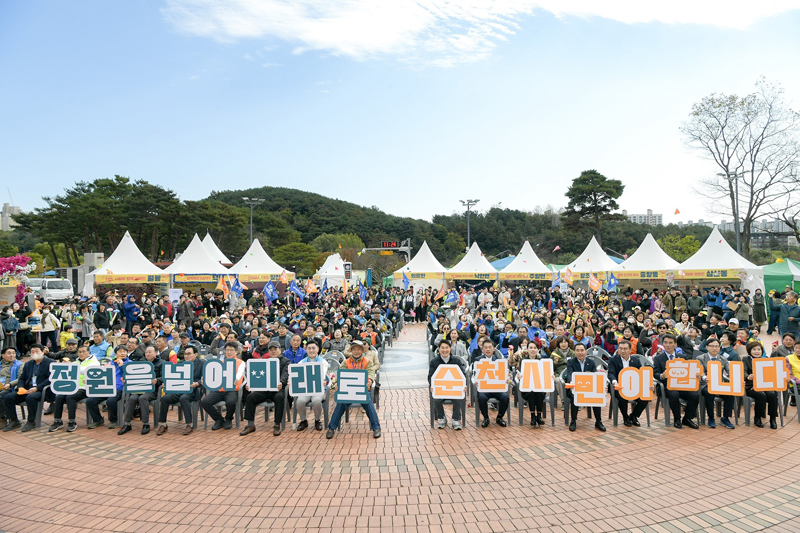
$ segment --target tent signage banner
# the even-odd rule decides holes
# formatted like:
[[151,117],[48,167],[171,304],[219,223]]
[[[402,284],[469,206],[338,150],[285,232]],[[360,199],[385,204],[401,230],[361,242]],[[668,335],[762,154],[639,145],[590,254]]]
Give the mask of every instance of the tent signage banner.
[[[443,273],[417,272],[406,272],[407,277],[411,280],[432,279],[442,280]],[[402,279],[402,273],[400,272],[394,272],[394,279]]]
[[19,284],[18,280],[15,279],[10,277],[6,277],[8,278],[0,278],[0,287],[17,287]]
[[[592,272],[577,272],[573,271],[572,273],[573,281],[584,281],[588,282],[591,276],[592,276]],[[606,272],[600,271],[595,274],[595,277],[602,281],[606,280]]]
[[102,284],[129,283],[162,283],[162,277],[165,282],[168,279],[168,275],[154,274],[156,275],[138,274],[99,274],[95,276],[95,284]]
[[[445,278],[450,280],[455,279],[472,279],[493,280],[497,279],[498,273],[471,272],[473,273],[467,272],[464,273],[452,272],[445,273]],[[412,279],[414,279],[412,275]]]
[[636,279],[644,281],[654,279],[665,279],[667,270],[654,270],[632,271],[622,271],[614,271],[615,276],[619,279]]
[[552,272],[548,273],[507,273],[499,272],[499,279],[503,280],[532,281],[549,281],[553,279],[553,275]]
[[680,277],[695,279],[699,278],[718,279],[741,279],[740,269],[718,269],[716,270],[685,270]]
[[[280,277],[281,277],[281,273],[275,273],[271,274],[265,273],[259,274],[239,274],[239,280],[244,283],[251,282],[263,282],[265,283],[270,281],[274,282],[278,282]],[[294,273],[286,272],[286,276],[288,280],[294,279],[295,276]]]
[[175,274],[171,277],[173,278],[173,283],[217,283],[223,275],[215,274]]

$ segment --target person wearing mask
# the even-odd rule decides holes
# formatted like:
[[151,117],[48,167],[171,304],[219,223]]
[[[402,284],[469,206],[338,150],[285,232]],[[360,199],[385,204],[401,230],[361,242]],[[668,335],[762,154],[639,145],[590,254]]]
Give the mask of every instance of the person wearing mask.
[[[587,350],[585,345],[578,343],[574,347],[575,354],[574,358],[569,359],[563,379],[565,384],[571,384],[574,372],[596,372],[597,368],[595,363],[592,359],[586,358]],[[570,386],[566,393],[571,402],[571,413],[569,431],[576,431],[577,423],[577,416],[579,408],[574,401],[574,396]],[[601,407],[593,407],[592,409],[595,420],[595,428],[605,433],[606,429],[602,421]]]
[[0,318],[0,337],[2,337],[2,349],[12,348],[16,349],[17,343],[17,336],[20,326],[19,321],[14,314],[13,309],[9,306],[3,307],[2,315]]
[[150,402],[156,399],[161,381],[163,366],[163,361],[159,358],[155,347],[150,346],[145,349],[145,360],[153,364],[155,376],[152,382],[155,387],[155,391],[146,393],[136,394],[129,394],[125,408],[124,421],[122,426],[119,430],[117,435],[122,435],[132,430],[131,422],[134,415],[135,406],[138,404],[140,408],[140,414],[142,425],[141,434],[146,436],[150,431],[149,417],[150,415]]
[[[371,360],[364,356],[366,349],[365,343],[360,339],[354,339],[351,344],[349,351],[344,354],[347,358],[342,366],[345,369],[353,369],[366,370],[368,374],[367,389],[369,392],[375,379],[375,372],[373,364]],[[361,404],[369,420],[374,438],[380,438],[381,434],[381,428],[377,413],[371,399],[371,395],[367,394],[367,403]],[[346,403],[337,403],[330,420],[326,436],[327,439],[332,439],[338,426],[342,417],[350,404]],[[335,392],[336,384],[331,389],[331,393]]]
[[[285,407],[285,398],[284,391],[288,383],[288,369],[290,362],[281,352],[281,344],[275,340],[271,340],[268,344],[269,358],[279,358],[280,377],[278,385],[278,391],[250,391],[249,385],[245,384],[245,388],[248,393],[246,397],[244,409],[244,420],[248,423],[239,434],[243,436],[255,432],[255,414],[257,406],[261,403],[267,401],[272,401],[275,406],[273,430],[273,436],[281,435],[281,423],[283,419]],[[226,357],[229,355],[226,350]],[[232,414],[232,410],[227,411]]]
[[[323,430],[322,416],[323,402],[325,395],[324,391],[316,394],[311,394],[301,395],[294,398],[300,419],[300,421],[297,427],[297,431],[303,431],[308,427],[307,414],[307,404],[311,402],[315,420],[314,427],[317,432]],[[319,344],[314,341],[309,341],[305,348],[307,356],[302,359],[299,364],[322,363],[322,374],[324,377],[324,385],[327,385],[327,380],[328,362],[319,356],[320,350]],[[282,420],[276,416],[276,420]]]
[[[684,425],[697,430],[699,427],[693,419],[696,415],[697,409],[699,402],[699,393],[695,391],[683,391],[671,390],[667,387],[668,377],[666,373],[666,362],[679,358],[676,350],[677,344],[677,340],[675,336],[671,334],[665,334],[662,340],[663,351],[660,348],[654,359],[654,377],[664,387],[671,411],[672,411],[674,420],[673,424],[675,428],[680,428]],[[681,399],[686,402],[685,416],[681,419]]]
[[[444,364],[454,364],[460,367],[465,376],[467,375],[465,360],[455,356],[452,352],[452,342],[448,339],[442,339],[437,350],[436,355],[429,363],[428,384],[432,385],[431,380],[438,367]],[[444,410],[444,399],[434,398],[433,402],[435,415],[437,420],[438,428],[443,429],[447,427],[447,422]],[[454,430],[462,430],[461,420],[462,416],[462,402],[459,400],[454,400],[453,405],[452,426]]]
[[60,332],[60,322],[56,315],[51,312],[51,308],[49,304],[46,304],[42,309],[40,332],[43,346],[49,346],[51,351],[56,352],[59,346],[58,341],[58,335]]
[[5,412],[6,424],[2,431],[13,431],[21,426],[17,414],[16,406],[25,402],[27,408],[28,420],[22,428],[23,433],[34,429],[38,406],[42,397],[44,388],[50,384],[50,365],[55,361],[44,355],[44,347],[37,343],[30,346],[30,360],[24,364],[16,386],[3,396],[3,405]]
[[623,398],[616,389],[620,372],[624,369],[630,367],[641,369],[641,364],[639,359],[631,356],[633,346],[630,340],[624,339],[619,342],[616,354],[612,356],[608,363],[608,378],[612,385],[617,401],[619,410],[623,418],[623,424],[627,427],[635,426],[640,427],[638,419],[647,407],[649,401],[646,400],[636,399],[630,413],[628,413],[628,407],[629,401]]
[[[77,429],[76,416],[77,406],[79,401],[87,399],[85,388],[85,375],[88,368],[100,365],[99,361],[90,351],[86,345],[78,347],[78,362],[80,365],[78,382],[79,390],[73,394],[69,395],[56,395],[55,401],[53,407],[54,422],[49,429],[49,432],[56,432],[64,427],[62,419],[64,403],[67,403],[68,417],[67,432],[73,432]],[[92,409],[88,402],[86,406],[92,420],[87,429],[94,429],[105,424],[105,422],[96,403]]]
[[[750,342],[746,347],[747,355],[742,358],[744,368],[745,384],[745,393],[748,397],[752,398],[755,404],[754,417],[754,426],[761,428],[764,426],[762,419],[766,418],[767,412],[769,415],[769,424],[771,429],[777,429],[778,405],[778,392],[774,391],[756,391],[753,387],[753,360],[760,358],[765,356],[763,348],[758,342]],[[795,355],[800,351],[800,345],[795,350]]]
[[164,394],[161,398],[159,415],[158,420],[158,427],[156,431],[157,436],[163,435],[168,430],[167,417],[170,407],[175,404],[180,404],[186,424],[182,435],[187,435],[191,433],[193,429],[192,412],[192,403],[198,400],[202,395],[202,387],[203,365],[202,361],[197,360],[197,351],[194,345],[187,345],[183,352],[183,361],[193,363],[191,389],[190,393],[181,393],[183,394],[171,393]]
[[709,393],[707,384],[708,376],[708,362],[719,361],[722,365],[724,375],[729,375],[729,359],[724,356],[721,352],[721,348],[720,341],[712,337],[705,342],[706,353],[701,354],[697,359],[702,364],[705,375],[701,379],[700,395],[704,400],[707,416],[707,426],[714,429],[716,425],[714,414],[714,409],[715,399],[718,398],[723,401],[723,415],[720,420],[721,425],[729,429],[735,429],[735,426],[730,422],[730,418],[733,412],[734,402],[734,397],[729,395],[716,395]]

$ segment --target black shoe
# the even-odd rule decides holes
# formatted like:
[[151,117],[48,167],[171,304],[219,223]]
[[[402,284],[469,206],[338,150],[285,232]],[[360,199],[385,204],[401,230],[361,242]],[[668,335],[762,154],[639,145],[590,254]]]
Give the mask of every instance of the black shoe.
[[224,424],[223,426],[225,430],[229,430],[232,429],[232,421],[227,419],[224,420]]
[[682,424],[687,426],[693,429],[699,429],[699,427],[697,423],[690,419],[684,417],[682,421]]
[[595,424],[595,428],[602,432],[605,432],[606,430],[605,426],[604,425],[601,421],[597,421]]
[[497,419],[496,417],[496,422],[499,426],[504,427],[508,426],[507,425],[506,421],[502,418],[498,417]]
[[132,429],[131,425],[127,424],[123,424],[117,433],[118,435],[122,435],[132,430]]
[[3,429],[4,432],[9,432],[21,427],[21,423],[17,420],[13,420],[11,421],[7,421],[5,426]]
[[535,416],[533,415],[531,415],[530,425],[534,427],[538,427],[538,423]]
[[281,426],[279,425],[275,425],[273,428],[273,435],[275,436],[279,436],[281,433]]
[[484,428],[488,427],[490,422],[488,418],[484,418],[481,423],[481,427]]
[[545,426],[544,421],[541,414],[539,413],[536,414],[537,424],[540,426]]
[[682,428],[682,424],[680,420],[676,419],[675,418],[674,427],[679,429]]
[[381,429],[375,429],[373,432],[373,437],[376,439],[381,437]]
[[794,395],[793,394],[790,398],[790,406],[796,406],[796,400]]
[[569,426],[569,431],[573,432],[576,431],[576,421],[574,420],[572,420]]
[[326,433],[326,439],[331,439],[333,438],[335,434],[335,430],[329,428]]
[[225,423],[223,419],[216,421],[212,427],[212,431],[221,429],[223,428]]
[[764,425],[760,417],[755,417],[754,420],[754,424],[756,427],[763,428],[764,426]]
[[770,419],[769,425],[771,429],[777,429],[778,426],[777,425],[776,418],[772,417]]
[[32,430],[35,429],[35,423],[30,421],[27,421],[24,425],[21,430],[21,432],[27,432]]
[[149,424],[143,424],[141,431],[141,434],[144,435],[148,434],[150,432],[150,428],[151,429]]
[[630,427],[632,426],[632,422],[630,418],[630,417],[625,416],[623,420],[623,423],[625,427]]
[[321,431],[323,428],[322,422],[318,420],[315,420],[315,422],[314,426],[316,431]]
[[629,418],[629,419],[632,425],[636,427],[640,427],[641,425],[639,422],[637,417],[633,417],[633,416]]
[[307,420],[303,420],[298,424],[297,429],[297,431],[302,431],[308,428],[308,424]]
[[54,408],[52,404],[50,404],[48,408],[42,414],[48,416],[53,414],[54,412]]
[[73,432],[77,430],[77,425],[75,421],[68,421],[68,423],[66,431],[69,432]]
[[62,420],[58,419],[55,419],[53,423],[50,427],[48,431],[49,432],[54,432],[59,430],[63,428],[64,426]]

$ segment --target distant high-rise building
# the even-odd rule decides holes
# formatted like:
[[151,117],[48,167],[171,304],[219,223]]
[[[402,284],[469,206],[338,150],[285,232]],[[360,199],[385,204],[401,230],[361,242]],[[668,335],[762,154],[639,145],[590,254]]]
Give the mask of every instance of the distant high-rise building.
[[630,221],[637,224],[658,225],[662,225],[662,214],[654,214],[652,210],[648,208],[646,214],[631,214],[629,215],[625,212],[622,213],[627,216]]
[[8,203],[4,203],[2,209],[2,215],[0,221],[0,230],[5,231],[10,231],[14,227],[19,225],[13,220],[11,216],[21,213],[21,209],[17,206],[13,206]]

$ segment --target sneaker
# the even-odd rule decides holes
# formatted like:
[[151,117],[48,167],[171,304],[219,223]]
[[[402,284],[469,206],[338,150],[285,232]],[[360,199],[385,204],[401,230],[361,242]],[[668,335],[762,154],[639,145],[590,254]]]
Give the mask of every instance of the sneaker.
[[232,429],[232,421],[227,419],[225,419],[224,422],[224,426],[223,426],[225,430],[229,430]]
[[381,437],[381,429],[379,428],[380,429],[375,429],[373,432],[373,437],[376,439]]
[[109,430],[116,429],[119,427],[117,422],[115,421],[111,422],[106,426]]
[[709,428],[716,428],[716,423],[714,418],[709,418],[707,424]]
[[46,410],[44,410],[43,415],[44,415],[48,416],[53,414],[54,412],[54,408],[53,404],[50,404]]
[[165,424],[160,424],[157,429],[156,432],[156,436],[160,436],[167,432],[169,427]]
[[728,429],[735,429],[735,427],[733,423],[731,423],[729,419],[723,416],[720,420],[721,424]]
[[77,425],[75,421],[69,421],[67,427],[66,431],[68,432],[72,432],[76,431],[77,427]]
[[462,425],[460,421],[458,420],[453,420],[452,425],[453,429],[456,430],[460,430],[462,429]]
[[193,430],[193,428],[191,424],[187,424],[184,429],[182,433],[184,436],[191,434]]
[[100,421],[94,421],[86,427],[88,428],[86,429],[94,429],[105,425],[105,420],[103,419],[98,420]]
[[315,420],[314,427],[316,431],[321,431],[323,428],[322,422],[318,420]]
[[297,429],[297,431],[302,431],[308,428],[308,422],[307,420],[303,420],[298,424]]
[[438,420],[438,429],[444,429],[447,427],[447,423],[445,418],[442,418]]
[[333,438],[335,434],[335,430],[329,428],[326,433],[326,439],[331,439]]
[[48,431],[49,432],[54,432],[59,430],[63,428],[65,426],[64,425],[61,419],[55,419],[53,423],[50,427]]
[[35,429],[35,423],[30,421],[27,421],[24,425],[21,430],[21,432],[27,432],[32,430]]
[[5,426],[3,429],[4,432],[9,432],[21,427],[21,423],[17,420],[10,420],[12,421],[7,421]]
[[215,422],[211,429],[212,429],[212,431],[218,430],[223,428],[225,424],[224,420],[220,419],[221,420],[215,421]]

